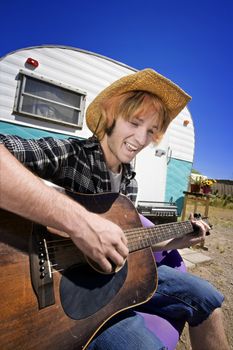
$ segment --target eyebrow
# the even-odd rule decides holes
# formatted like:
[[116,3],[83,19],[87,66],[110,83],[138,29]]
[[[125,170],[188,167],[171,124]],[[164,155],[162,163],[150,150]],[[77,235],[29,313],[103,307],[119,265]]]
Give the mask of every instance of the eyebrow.
[[[144,119],[138,116],[134,116],[134,117],[131,118],[134,119],[135,119],[142,123],[143,121],[144,123]],[[157,129],[158,131],[159,126],[158,125],[154,125],[153,124],[152,129]]]

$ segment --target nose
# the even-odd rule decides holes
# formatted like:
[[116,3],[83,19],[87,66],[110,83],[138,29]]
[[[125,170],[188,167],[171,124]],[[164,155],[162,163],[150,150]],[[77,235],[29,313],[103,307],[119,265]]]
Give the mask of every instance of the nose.
[[141,147],[144,147],[147,143],[148,137],[147,130],[144,130],[144,128],[138,128],[136,133],[135,134],[135,138],[138,143]]

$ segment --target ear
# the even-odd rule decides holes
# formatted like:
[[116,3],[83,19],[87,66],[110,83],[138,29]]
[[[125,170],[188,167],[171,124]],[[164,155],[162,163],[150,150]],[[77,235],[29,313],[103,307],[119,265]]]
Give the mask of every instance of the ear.
[[116,122],[115,118],[114,120],[108,120],[109,125],[110,126],[106,125],[105,132],[109,137],[112,133],[116,123]]

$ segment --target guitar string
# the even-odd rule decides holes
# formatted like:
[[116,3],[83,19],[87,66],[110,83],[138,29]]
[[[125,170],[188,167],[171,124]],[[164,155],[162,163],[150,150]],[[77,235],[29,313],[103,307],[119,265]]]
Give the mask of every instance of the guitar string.
[[[51,271],[52,275],[54,273],[60,273],[64,271],[66,269],[64,268],[59,268],[59,264],[55,263],[57,264],[52,263],[50,266],[51,266],[53,270]],[[51,263],[53,259],[54,261],[55,257],[51,258],[50,256],[50,259]],[[76,247],[73,243],[73,248],[77,248]],[[56,257],[58,260],[58,257],[56,253]],[[62,253],[60,250],[59,252],[62,254]],[[137,248],[137,245],[136,246]]]
[[[171,232],[167,230],[167,227],[165,228],[152,227],[147,229],[143,228],[139,227],[141,228],[130,229],[123,231],[125,232],[129,242],[132,243],[135,241],[136,242],[142,238],[145,239],[149,238],[149,239],[153,238],[150,234],[152,233],[150,232],[156,231],[157,235],[170,233]],[[70,238],[65,238],[63,239],[58,239],[50,241],[47,241],[47,243],[53,243],[51,244],[65,242],[70,242]],[[187,229],[190,228],[185,226],[187,225],[181,225],[184,226],[181,230],[178,229],[177,231],[185,234],[187,232],[188,234]],[[141,233],[141,236],[138,236],[138,233]],[[173,232],[173,224],[171,227]],[[149,237],[148,235],[149,233]]]
[[[154,237],[151,236],[151,232],[156,231],[157,235],[167,236],[167,235],[171,232],[166,230],[169,226],[173,228],[174,228],[174,225],[165,224],[166,228],[162,228],[162,227],[158,229],[158,226],[148,228],[148,229],[141,227],[133,229],[128,229],[124,231],[128,240],[129,245],[133,245],[136,244],[142,240],[140,239],[152,241]],[[63,247],[70,246],[74,244],[71,240],[70,238],[66,238],[62,239],[58,239],[50,241],[47,241],[47,244],[49,244],[51,249],[55,247],[60,247],[62,243],[67,242],[67,244],[63,244]],[[178,230],[178,235],[188,234],[187,230],[190,226],[190,222],[188,222],[189,224],[187,228],[186,222],[185,222],[184,222],[178,224],[181,224],[180,228],[182,228],[182,230]],[[138,236],[138,233],[141,233],[141,236]],[[181,226],[184,226],[183,229]],[[153,243],[157,243],[156,241]],[[58,245],[55,244],[58,243]],[[150,246],[149,242],[148,243]]]
[[[189,221],[185,222],[176,223],[168,224],[164,224],[160,226],[164,226],[162,227],[158,227],[161,225],[151,227],[147,228],[141,227],[130,229],[123,230],[126,235],[128,239],[135,238],[139,237],[138,236],[138,233],[142,233],[140,234],[145,235],[145,233],[149,234],[154,231],[159,234],[159,233],[163,231],[166,233],[168,228],[172,228],[172,231],[174,231],[174,226],[178,225],[177,229],[179,230],[179,227],[185,226],[184,227],[183,229],[186,231],[190,226],[190,222]],[[68,241],[71,239],[69,238],[62,238],[64,239],[59,239],[53,240],[50,242],[63,242]],[[186,227],[187,223],[189,223],[188,227]],[[46,241],[49,242],[51,241]]]
[[[132,247],[138,248],[138,242],[140,242],[141,237],[135,236],[135,231],[136,233],[140,232],[144,234],[144,235],[150,233],[154,227],[146,228],[141,227],[139,228],[126,230],[125,232],[130,232],[131,234],[131,240],[130,244]],[[50,266],[52,267],[52,274],[54,273],[61,272],[65,270],[64,268],[59,268],[59,264],[57,263],[52,263],[55,258],[55,257],[51,257],[51,252],[49,253],[48,251],[49,255],[49,261],[51,262]],[[76,249],[76,247],[72,241],[71,242],[69,238],[65,238],[65,239],[56,240],[56,244],[57,242],[59,243],[63,243],[62,248],[72,246],[72,248]],[[53,252],[54,252],[54,248],[51,244],[47,249]],[[181,226],[184,226],[185,231],[187,231],[187,226],[188,225],[184,225],[184,221]],[[166,232],[165,228],[160,227],[160,234],[162,230]],[[57,254],[61,253],[62,254],[64,253],[59,250],[58,253],[56,252],[56,258],[58,258]],[[145,246],[141,245],[140,248],[145,247],[148,245],[146,243]],[[56,249],[57,247],[61,247],[61,245],[60,244],[56,246],[55,245]],[[166,225],[166,227],[170,226],[174,227],[174,225]],[[54,243],[54,241],[50,241],[46,243]],[[148,242],[149,247],[151,244],[149,242]],[[63,244],[65,243],[63,242],[67,243],[69,244]],[[190,221],[189,224],[188,226],[190,226]],[[143,237],[144,239],[145,241],[145,237]]]

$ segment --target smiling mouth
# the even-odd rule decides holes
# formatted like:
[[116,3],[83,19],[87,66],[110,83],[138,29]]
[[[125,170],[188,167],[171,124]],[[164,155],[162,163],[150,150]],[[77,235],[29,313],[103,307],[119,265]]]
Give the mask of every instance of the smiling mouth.
[[138,151],[138,148],[127,142],[125,142],[125,143],[127,150],[133,153],[134,153]]

